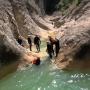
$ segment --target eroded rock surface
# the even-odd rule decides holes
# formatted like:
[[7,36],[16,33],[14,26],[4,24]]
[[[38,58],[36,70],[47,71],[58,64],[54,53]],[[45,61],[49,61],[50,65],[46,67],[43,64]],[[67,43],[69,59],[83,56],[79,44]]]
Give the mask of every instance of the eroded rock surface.
[[[56,11],[53,16],[48,16],[46,15],[46,11],[48,12],[49,9],[50,9],[51,12],[52,6],[51,8],[48,9],[48,6],[50,5],[46,5],[48,1],[46,0],[46,3],[45,2],[45,0],[0,0],[0,43],[0,62],[8,60],[12,61],[13,56],[15,60],[21,59],[26,60],[26,57],[29,58],[27,54],[27,50],[26,49],[27,45],[27,41],[26,41],[28,34],[32,35],[33,36],[36,34],[40,35],[42,37],[47,38],[48,34],[50,30],[53,30],[57,32],[57,37],[60,38],[61,44],[61,48],[60,53],[58,57],[55,62],[58,66],[62,66],[61,65],[64,67],[66,66],[69,67],[79,67],[79,63],[82,63],[81,67],[88,64],[83,64],[84,61],[88,63],[89,63],[90,55],[90,1],[88,0],[83,0],[78,3],[74,4],[75,3],[70,3],[70,6],[64,11],[66,12]],[[20,46],[17,42],[17,40],[18,36],[22,36],[24,43],[23,43],[25,47]],[[56,2],[55,5],[53,9],[55,10],[56,8],[57,5],[58,7],[59,0],[54,0],[51,2],[51,0],[49,0],[52,4],[54,4],[54,2]],[[62,1],[64,0],[60,0],[60,4]],[[4,59],[3,57],[5,56],[5,60],[2,59]],[[53,24],[52,24],[54,21],[54,27]],[[33,58],[34,60],[34,56],[32,55]],[[72,64],[75,63],[77,64]]]
[[[34,13],[34,9],[35,8],[30,8],[33,12],[32,11],[31,15],[30,12],[27,7],[28,7],[27,4],[30,5],[29,1],[27,0],[4,0],[6,1],[0,0],[0,66],[3,66],[5,64],[11,63],[11,62],[23,59],[23,60],[26,59],[26,54],[27,56],[27,57],[31,57],[27,55],[27,51],[25,47],[20,46],[17,42],[17,40],[18,36],[22,36],[22,37],[24,41],[24,46],[28,45],[27,44],[26,40],[29,33],[31,35],[39,34],[40,30],[39,32],[40,29],[36,23],[34,21],[32,17],[32,14],[33,13]],[[40,9],[38,8],[37,8],[37,12],[41,12],[39,11],[38,10]],[[31,56],[33,57],[32,61],[34,58],[34,56]],[[33,7],[36,5],[37,4],[33,5]],[[33,3],[32,1],[31,3]],[[36,15],[36,11],[35,13]]]
[[[88,0],[87,1],[83,0],[82,1],[82,2],[79,7],[72,12],[73,14],[73,16],[72,15],[72,14],[67,19],[70,20],[63,24],[59,30],[60,31],[58,35],[58,36],[60,39],[61,43],[61,47],[62,47],[59,55],[57,59],[56,60],[56,64],[61,68],[70,68],[68,69],[77,68],[83,68],[90,67],[90,1]],[[71,19],[70,19],[71,17],[74,17]]]

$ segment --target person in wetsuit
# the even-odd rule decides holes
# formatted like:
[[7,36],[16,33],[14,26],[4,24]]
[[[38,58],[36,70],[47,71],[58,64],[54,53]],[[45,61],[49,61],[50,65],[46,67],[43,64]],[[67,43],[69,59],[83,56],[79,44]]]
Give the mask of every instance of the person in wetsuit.
[[46,50],[49,55],[50,58],[52,58],[53,50],[53,46],[51,42],[49,40],[47,43],[47,49]]
[[[55,44],[55,40],[50,36],[48,36],[48,38],[50,42],[50,44],[51,42],[53,49]],[[54,54],[54,49],[53,50],[53,56]]]
[[40,53],[40,47],[41,41],[39,36],[37,34],[34,39],[34,43],[36,47],[38,53],[39,51]]
[[60,48],[60,43],[58,39],[56,37],[55,42],[55,50],[56,56],[57,58]]
[[24,45],[22,45],[23,41],[20,35],[17,40],[18,43],[22,46]]
[[27,38],[30,50],[31,52],[32,50],[32,42],[31,37],[32,36],[28,35],[28,38]]

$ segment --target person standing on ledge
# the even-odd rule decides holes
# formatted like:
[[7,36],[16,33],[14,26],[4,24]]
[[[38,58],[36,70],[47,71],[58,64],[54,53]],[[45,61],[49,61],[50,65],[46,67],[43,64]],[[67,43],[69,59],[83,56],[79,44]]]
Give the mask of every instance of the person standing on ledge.
[[27,38],[30,50],[31,52],[32,50],[32,42],[31,37],[32,36],[28,35],[28,38]]
[[40,53],[40,47],[41,41],[39,36],[37,34],[34,39],[34,43],[36,47],[38,53],[39,51]]
[[[55,42],[55,38],[54,40],[51,36],[48,36],[48,38],[50,42],[51,43],[53,48],[54,48]],[[53,50],[53,56],[54,54],[54,49]]]
[[58,39],[56,37],[55,39],[55,52],[57,58],[60,48],[60,43]]
[[53,50],[53,46],[51,42],[49,41],[47,41],[47,47],[46,51],[48,54],[50,58],[52,58]]

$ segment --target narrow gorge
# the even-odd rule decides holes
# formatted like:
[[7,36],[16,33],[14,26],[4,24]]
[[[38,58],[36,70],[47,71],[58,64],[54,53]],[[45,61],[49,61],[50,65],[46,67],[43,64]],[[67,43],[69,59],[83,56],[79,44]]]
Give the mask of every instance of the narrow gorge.
[[[61,48],[59,54],[57,58],[55,58],[54,64],[56,64],[59,68],[64,69],[89,68],[90,66],[90,1],[88,0],[65,0],[67,1],[61,0],[4,0],[6,1],[0,0],[0,46],[0,67],[1,73],[4,66],[7,66],[12,63],[15,62],[17,63],[16,68],[18,68],[18,64],[22,62],[27,62],[36,58],[37,56],[33,55],[32,52],[29,56],[27,49],[28,49],[27,38],[27,36],[31,34],[32,38],[36,35],[39,35],[45,42],[50,34],[53,38],[57,37],[60,41]],[[19,36],[21,36],[24,42],[23,43],[24,47],[20,46],[17,41],[17,40]]]

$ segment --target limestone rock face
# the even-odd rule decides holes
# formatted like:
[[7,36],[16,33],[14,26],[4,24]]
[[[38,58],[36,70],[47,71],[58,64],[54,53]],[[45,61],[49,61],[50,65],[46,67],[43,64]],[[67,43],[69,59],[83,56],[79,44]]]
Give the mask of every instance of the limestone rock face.
[[[10,25],[15,25],[11,22],[10,22],[9,18],[12,19],[7,15],[9,15],[9,11],[11,16],[12,9],[10,3],[9,4],[8,0],[5,1],[1,0],[0,1],[0,64],[4,63],[8,63],[10,61],[14,61],[11,59],[15,58],[16,58],[16,59],[16,60],[20,58],[19,56],[21,52],[19,49],[18,44],[16,42],[13,34],[15,33],[15,38],[18,34],[16,29],[16,31],[13,30],[16,28],[11,29],[12,26]],[[16,57],[16,56],[18,56],[17,59]],[[13,16],[12,17],[13,19]],[[13,24],[10,24],[11,23]],[[18,52],[18,55],[17,54]]]
[[79,7],[72,12],[73,14],[72,16],[72,13],[69,17],[70,21],[68,21],[62,26],[61,27],[59,31],[58,38],[60,38],[61,46],[62,47],[60,51],[60,53],[57,59],[56,58],[56,63],[59,67],[68,68],[81,68],[90,67],[90,1],[88,0],[84,1],[86,0],[82,0],[82,2]]
[[[85,61],[89,63],[90,55],[90,0],[78,0],[81,2],[77,5],[76,3],[75,5],[70,3],[70,7],[63,12],[63,13],[59,11],[61,16],[57,19],[55,20],[57,21],[56,24],[59,22],[58,29],[51,27],[53,26],[51,23],[52,21],[46,19],[51,18],[58,14],[56,14],[53,16],[47,18],[44,18],[43,16],[46,15],[45,17],[47,17],[46,13],[49,9],[52,11],[50,8],[47,7],[50,5],[47,5],[48,1],[52,2],[53,5],[55,1],[56,3],[57,4],[53,7],[55,8],[59,2],[63,2],[63,0],[0,0],[0,43],[0,62],[2,62],[3,61],[7,63],[6,60],[8,60],[7,56],[8,58],[9,56],[9,60],[12,61],[12,56],[15,57],[15,59],[16,60],[20,58],[26,53],[26,49],[18,44],[17,41],[18,36],[22,36],[22,37],[24,41],[24,45],[28,44],[27,43],[26,39],[27,39],[28,34],[32,35],[38,34],[44,37],[46,37],[48,36],[47,31],[54,29],[58,31],[58,33],[57,37],[60,38],[61,46],[60,54],[59,55],[55,62],[59,67],[62,63],[66,63],[64,64],[69,67],[73,66],[76,67],[75,64],[79,65],[79,60],[81,64],[82,62],[82,66],[84,65],[82,61]],[[74,64],[69,64],[71,63],[76,63]],[[5,57],[5,58],[2,57],[6,56]],[[62,22],[64,23],[61,23]]]
[[39,31],[39,29],[32,19],[31,16],[28,11],[27,7],[26,0],[0,0],[0,63],[8,63],[8,59],[9,61],[13,61],[19,59],[20,59],[21,55],[22,55],[26,52],[25,48],[21,47],[17,42],[17,39],[19,35],[23,37],[23,39],[27,38],[28,33],[29,34],[33,34],[31,35],[38,33]]

